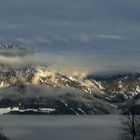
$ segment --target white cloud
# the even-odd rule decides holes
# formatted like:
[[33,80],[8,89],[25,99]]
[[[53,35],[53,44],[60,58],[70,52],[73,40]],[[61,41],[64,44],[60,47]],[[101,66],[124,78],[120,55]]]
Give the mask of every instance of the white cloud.
[[70,36],[71,40],[83,42],[88,42],[92,41],[92,36],[88,35],[83,33],[84,34],[74,34]]
[[43,36],[38,35],[36,36],[32,39],[36,42],[44,43],[49,44],[53,43],[52,42],[52,40],[50,38]]
[[71,40],[67,37],[58,36],[54,36],[53,39],[56,41],[64,42],[65,43],[69,43],[70,41]]
[[94,36],[100,39],[108,39],[121,40],[126,40],[126,38],[127,37],[118,35],[108,34],[97,34]]

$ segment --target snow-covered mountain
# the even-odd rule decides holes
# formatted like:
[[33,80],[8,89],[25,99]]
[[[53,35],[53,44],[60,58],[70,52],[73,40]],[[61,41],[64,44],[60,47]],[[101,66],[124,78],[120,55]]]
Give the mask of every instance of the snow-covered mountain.
[[91,80],[95,80],[99,82],[104,88],[103,92],[109,96],[110,96],[111,100],[115,102],[120,102],[126,100],[131,97],[134,96],[132,97],[139,95],[140,93],[140,74],[138,73],[128,73],[126,74],[120,74],[104,76],[97,76],[91,75],[87,76],[87,79]]
[[[64,89],[71,88],[82,92],[76,95],[69,91],[71,93],[66,93],[63,95],[48,96],[48,97],[44,96],[42,97],[38,95],[38,97],[31,97],[24,98],[24,96],[20,97],[15,96],[15,98],[7,97],[0,100],[0,113],[5,112],[24,114],[24,113],[29,114],[100,114],[116,112],[120,106],[120,104],[125,103],[129,97],[134,96],[139,98],[140,86],[140,74],[132,74],[116,75],[108,77],[101,77],[89,76],[81,78],[76,78],[72,75],[65,75],[60,73],[53,70],[49,70],[47,67],[39,66],[30,66],[18,69],[14,69],[7,66],[1,65],[0,70],[0,86],[1,90],[15,88],[18,95],[23,94],[27,87],[32,85],[33,86],[39,85],[45,87],[50,87],[56,89]],[[47,93],[47,88],[46,91]]]
[[[123,107],[129,98],[133,96],[138,102],[138,108],[140,109],[139,105],[140,93],[140,74],[122,74],[103,76],[88,75],[83,75],[79,73],[75,75],[71,74],[62,73],[51,69],[44,65],[24,65],[19,67],[15,67],[2,63],[0,65],[0,113],[33,114],[102,114],[115,113],[120,111]],[[35,52],[35,49],[27,49],[23,47],[5,45],[0,47],[0,56],[4,57],[17,55],[21,57],[27,54]],[[50,89],[50,87],[56,94],[54,95]],[[62,94],[58,94],[57,95],[58,91],[64,93]],[[38,88],[44,88],[41,90]]]
[[98,82],[93,82],[84,78],[79,80],[72,76],[61,74],[58,72],[51,70],[50,71],[47,67],[37,66],[31,66],[25,67],[18,69],[15,68],[15,69],[5,65],[0,65],[0,88],[16,87],[17,86],[22,85],[20,84],[26,85],[30,84],[34,85],[38,84],[41,85],[48,86],[56,88],[64,88],[69,87],[81,90],[88,93],[100,92],[101,84],[100,86],[96,83]]
[[[106,102],[107,103],[102,103],[98,98],[98,100],[92,95],[95,94],[103,94],[100,92],[101,86],[100,84],[100,86],[95,82],[85,79],[77,78],[71,75],[67,75],[61,74],[58,72],[51,70],[50,71],[47,67],[37,66],[30,66],[18,69],[15,69],[8,66],[2,65],[1,64],[0,75],[0,89],[3,90],[13,88],[15,88],[15,92],[19,94],[14,97],[16,98],[7,97],[1,98],[0,103],[0,112],[3,113],[19,113],[23,114],[25,113],[32,114],[36,113],[37,114],[79,114],[110,113],[110,110],[115,110],[114,106]],[[20,97],[21,93],[23,96],[25,89],[29,86],[36,88],[37,84],[43,87],[47,87],[55,89],[58,90],[64,90],[63,92],[67,89],[73,89],[73,90],[69,90],[64,94],[60,96],[59,94],[52,97],[50,97],[51,95],[47,97],[44,95],[43,99],[41,94],[36,97],[26,96],[26,98],[22,96],[23,97]],[[82,93],[81,94],[77,93],[77,95],[72,93],[74,92],[72,91],[77,90]],[[102,104],[106,104],[106,108],[111,108],[109,109],[104,109],[102,108]],[[45,90],[46,94],[47,92],[47,88]],[[95,105],[95,101],[96,103],[96,108]]]

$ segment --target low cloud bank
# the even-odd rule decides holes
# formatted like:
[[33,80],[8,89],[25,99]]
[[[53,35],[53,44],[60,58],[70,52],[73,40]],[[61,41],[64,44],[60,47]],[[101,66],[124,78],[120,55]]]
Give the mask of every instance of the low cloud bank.
[[74,96],[79,96],[85,94],[80,90],[68,87],[66,88],[59,88],[47,87],[40,85],[26,85],[26,86],[21,88],[17,87],[14,87],[2,89],[0,91],[0,99],[5,98],[10,98],[12,99],[19,98],[36,97],[56,97],[67,94],[70,94]]

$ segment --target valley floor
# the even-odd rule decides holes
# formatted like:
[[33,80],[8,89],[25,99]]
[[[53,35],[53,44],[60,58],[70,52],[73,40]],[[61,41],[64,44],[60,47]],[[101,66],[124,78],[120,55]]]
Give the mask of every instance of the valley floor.
[[94,140],[92,139],[99,140],[117,140],[119,136],[120,128],[120,122],[121,116],[117,115],[92,115],[86,116],[88,115],[82,116],[63,116],[47,116],[41,115],[43,116],[27,115],[20,116],[16,115],[0,115],[0,124],[4,129],[5,134],[13,140],[39,140],[37,139],[46,140],[59,140],[57,139],[66,140],[78,140],[76,139],[85,140]]

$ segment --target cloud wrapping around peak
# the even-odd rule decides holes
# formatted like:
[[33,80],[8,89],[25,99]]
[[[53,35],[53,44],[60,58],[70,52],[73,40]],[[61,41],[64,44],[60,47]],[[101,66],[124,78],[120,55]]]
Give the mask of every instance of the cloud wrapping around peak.
[[0,48],[0,56],[11,57],[9,56],[15,57],[16,56],[23,57],[27,55],[33,54],[38,50],[36,50],[32,48],[27,48],[22,46],[10,45],[1,45]]

